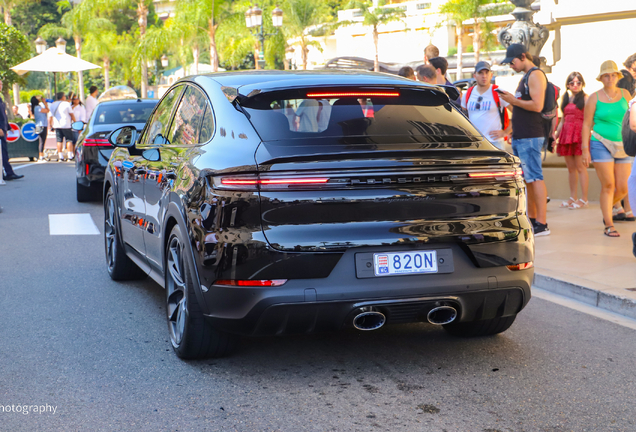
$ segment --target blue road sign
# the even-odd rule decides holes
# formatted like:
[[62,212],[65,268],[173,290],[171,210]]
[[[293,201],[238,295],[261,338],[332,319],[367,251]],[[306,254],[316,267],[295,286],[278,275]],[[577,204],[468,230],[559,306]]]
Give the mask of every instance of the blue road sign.
[[31,122],[28,122],[23,125],[21,130],[22,134],[22,137],[27,141],[32,142],[38,140],[39,136],[35,131],[36,127],[35,123]]

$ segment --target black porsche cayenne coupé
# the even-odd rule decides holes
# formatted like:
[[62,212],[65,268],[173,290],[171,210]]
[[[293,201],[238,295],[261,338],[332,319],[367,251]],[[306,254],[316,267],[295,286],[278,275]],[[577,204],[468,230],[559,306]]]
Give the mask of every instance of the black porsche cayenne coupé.
[[104,180],[105,242],[108,270],[115,280],[149,276],[166,289],[168,330],[175,352],[184,359],[227,355],[235,345],[236,335],[273,335],[331,330],[349,327],[370,331],[392,323],[428,322],[442,326],[451,334],[463,336],[491,335],[505,331],[529,300],[533,270],[534,240],[525,207],[524,188],[518,159],[492,146],[450,102],[443,89],[392,76],[372,73],[263,71],[195,76],[177,82],[162,98],[140,134],[134,126],[117,129],[109,139],[115,147]]

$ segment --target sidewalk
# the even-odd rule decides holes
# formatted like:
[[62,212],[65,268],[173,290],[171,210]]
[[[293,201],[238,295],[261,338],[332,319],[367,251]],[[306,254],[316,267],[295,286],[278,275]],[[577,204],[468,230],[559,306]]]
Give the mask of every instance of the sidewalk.
[[598,202],[591,202],[587,209],[572,210],[560,207],[561,200],[548,203],[548,224],[551,232],[549,236],[535,238],[535,275],[534,286],[558,294],[632,318],[636,318],[636,257],[633,256],[631,234],[636,231],[636,222],[616,222],[615,226],[622,236],[618,238],[611,238],[603,235],[602,217]]

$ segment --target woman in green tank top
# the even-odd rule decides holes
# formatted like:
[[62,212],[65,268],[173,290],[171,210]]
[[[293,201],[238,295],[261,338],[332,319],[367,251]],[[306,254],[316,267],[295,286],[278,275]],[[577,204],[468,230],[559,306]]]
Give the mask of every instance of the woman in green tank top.
[[622,200],[627,194],[627,180],[631,171],[631,166],[633,159],[625,154],[612,154],[607,146],[611,146],[611,141],[622,142],[621,131],[623,118],[628,108],[628,101],[632,98],[627,90],[618,88],[617,83],[622,76],[615,62],[608,60],[603,63],[597,80],[603,83],[603,88],[590,96],[585,106],[582,134],[582,161],[585,166],[589,166],[590,161],[594,162],[594,166],[601,183],[600,205],[605,226],[604,234],[610,237],[620,237],[613,225],[612,218],[612,206]]

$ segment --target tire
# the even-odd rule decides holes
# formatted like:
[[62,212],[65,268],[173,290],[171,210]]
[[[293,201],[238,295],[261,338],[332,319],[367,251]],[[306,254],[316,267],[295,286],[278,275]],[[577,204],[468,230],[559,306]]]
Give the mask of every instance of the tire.
[[109,189],[104,204],[105,219],[104,226],[105,251],[107,264],[107,269],[111,279],[118,281],[143,279],[147,276],[126,254],[119,235],[114,194],[112,189]]
[[170,341],[177,356],[183,359],[191,359],[216,358],[225,356],[231,353],[236,345],[236,337],[227,333],[215,329],[205,318],[196,297],[193,282],[196,278],[186,238],[177,224],[171,231],[166,248],[166,262],[165,281],[167,302],[166,307]]
[[91,188],[80,184],[78,180],[76,180],[76,197],[78,202],[87,202],[95,200],[95,197]]
[[516,318],[516,314],[510,316],[478,321],[453,323],[442,326],[448,333],[455,336],[464,337],[474,337],[495,335],[505,331],[512,325]]

